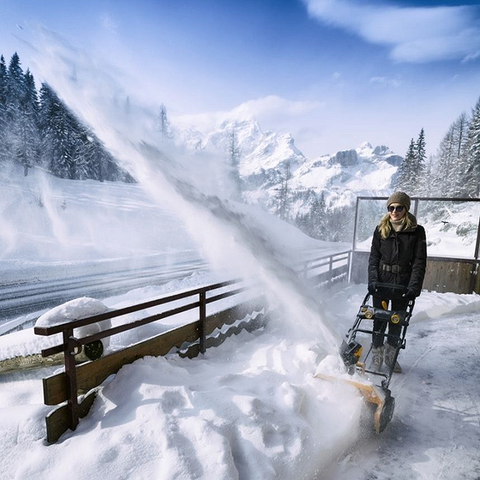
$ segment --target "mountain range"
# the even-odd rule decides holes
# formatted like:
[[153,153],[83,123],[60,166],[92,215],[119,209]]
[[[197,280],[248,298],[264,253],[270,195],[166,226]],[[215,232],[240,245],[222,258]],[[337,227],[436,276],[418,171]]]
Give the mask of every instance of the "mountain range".
[[363,143],[355,148],[308,159],[295,144],[294,138],[289,134],[262,130],[259,124],[253,118],[242,120],[226,120],[204,134],[192,128],[175,130],[176,141],[193,150],[211,151],[224,158],[227,163],[235,163],[238,170],[243,198],[249,203],[259,204],[271,212],[275,212],[280,191],[286,187],[288,191],[291,217],[308,212],[313,198],[318,198],[323,194],[328,209],[353,205],[357,196],[376,196],[390,194],[392,181],[403,158],[392,151],[385,145],[373,146],[367,142]]

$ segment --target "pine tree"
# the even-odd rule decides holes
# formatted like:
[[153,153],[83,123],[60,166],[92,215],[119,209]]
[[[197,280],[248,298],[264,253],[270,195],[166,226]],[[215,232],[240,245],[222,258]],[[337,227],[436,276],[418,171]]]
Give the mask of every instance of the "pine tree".
[[276,212],[279,217],[283,220],[287,220],[289,216],[290,198],[290,191],[289,182],[292,176],[291,171],[290,162],[287,161],[285,168],[285,172],[282,176],[280,186],[277,191],[277,194],[275,198],[276,208]]
[[473,110],[471,121],[468,129],[467,152],[464,170],[464,176],[465,194],[470,197],[480,197],[480,98]]
[[29,70],[26,71],[24,81],[24,95],[21,99],[17,122],[18,136],[16,145],[14,147],[14,158],[24,166],[24,174],[28,175],[28,169],[32,167],[38,160],[40,140],[39,133],[39,107],[36,89],[34,79]]
[[19,160],[16,155],[21,136],[21,127],[19,122],[20,118],[21,104],[22,100],[25,96],[25,81],[23,72],[18,54],[15,52],[10,61],[7,72],[5,91],[5,127],[4,134],[5,148],[7,156],[14,160]]
[[159,116],[159,127],[161,135],[162,140],[166,140],[171,138],[171,129],[169,119],[168,119],[166,106],[163,103],[160,107]]
[[309,214],[311,226],[311,236],[318,239],[325,239],[327,234],[326,229],[327,229],[326,222],[326,204],[323,190],[319,199],[318,196],[314,201],[311,207]]
[[435,191],[440,195],[446,197],[457,197],[462,195],[464,187],[463,174],[465,167],[467,143],[468,118],[464,112],[452,123],[440,144],[438,151],[438,163],[432,183],[436,186]]
[[228,134],[228,147],[229,169],[233,187],[234,190],[233,195],[234,198],[239,199],[241,198],[241,182],[239,170],[239,167],[241,155],[241,150],[239,146],[238,137],[235,129],[233,128]]
[[74,155],[77,148],[78,136],[75,131],[76,123],[74,117],[67,109],[55,93],[47,84],[43,84],[40,93],[43,141],[42,146],[42,159],[48,170],[58,177],[72,179],[76,178],[76,167],[74,161]]
[[400,190],[419,195],[423,193],[428,182],[425,175],[426,147],[424,129],[422,128],[416,143],[412,138],[405,157],[398,170],[393,185],[396,190]]
[[412,137],[408,150],[405,157],[399,167],[394,182],[394,186],[395,190],[404,191],[410,190],[411,186],[411,181],[415,160],[415,143]]
[[78,125],[78,130],[76,133],[76,137],[75,148],[73,152],[73,157],[75,165],[75,179],[82,180],[89,179],[99,179],[98,170],[97,151],[94,139],[89,129],[82,125]]
[[7,69],[4,57],[2,54],[0,57],[0,162],[4,162],[7,158],[6,139],[6,130],[7,126],[6,113],[6,104],[7,82]]
[[463,175],[465,168],[465,164],[467,160],[468,137],[469,121],[466,113],[462,113],[454,123],[454,144],[456,148],[456,156],[450,176],[451,182],[453,186],[450,193],[451,196],[456,197],[462,196],[464,186]]
[[414,159],[412,171],[411,184],[411,190],[410,190],[413,194],[420,195],[423,193],[427,183],[425,176],[426,148],[424,129],[422,128],[416,143],[414,147]]
[[450,173],[456,159],[456,152],[454,134],[454,127],[452,124],[440,144],[438,154],[438,166],[436,174],[435,184],[438,190],[438,194],[443,197],[446,197],[452,195],[453,186],[450,180]]
[[435,168],[436,160],[434,156],[431,154],[426,165],[425,174],[425,178],[428,180],[425,189],[424,194],[427,196],[435,196],[438,194],[439,186],[437,182],[437,176],[435,173]]

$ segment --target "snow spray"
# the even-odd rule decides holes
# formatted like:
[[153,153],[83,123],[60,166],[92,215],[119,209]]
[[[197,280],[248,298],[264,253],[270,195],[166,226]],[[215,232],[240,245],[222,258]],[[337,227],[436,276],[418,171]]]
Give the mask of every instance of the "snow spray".
[[[230,265],[230,270],[246,279],[251,278],[261,282],[270,298],[281,305],[286,325],[291,327],[291,334],[316,339],[322,354],[338,352],[338,338],[321,318],[320,306],[317,300],[300,281],[297,273],[283,262],[280,253],[274,247],[261,227],[237,205],[205,190],[213,187],[203,167],[193,155],[188,155],[170,143],[162,142],[159,133],[154,131],[155,115],[150,109],[138,105],[120,87],[118,78],[113,79],[87,56],[73,49],[54,35],[44,32],[35,60],[37,69],[65,102],[95,133],[119,162],[139,183],[157,204],[166,205],[181,218],[190,234],[197,241],[204,256],[217,268]],[[121,99],[129,98],[129,110],[123,109]]]

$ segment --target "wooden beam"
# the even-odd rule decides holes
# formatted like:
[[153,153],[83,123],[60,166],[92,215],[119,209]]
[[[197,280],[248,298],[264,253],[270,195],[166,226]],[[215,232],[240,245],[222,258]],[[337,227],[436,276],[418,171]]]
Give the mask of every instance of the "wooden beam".
[[[165,355],[175,346],[179,347],[185,342],[192,342],[198,339],[198,331],[199,321],[176,328],[144,341],[133,345],[92,362],[87,362],[78,366],[76,370],[77,376],[77,386],[79,391],[87,391],[99,385],[110,375],[116,373],[124,365],[148,355],[153,356]],[[67,399],[66,374],[64,372],[43,379],[44,393],[44,401],[46,405],[57,405]]]

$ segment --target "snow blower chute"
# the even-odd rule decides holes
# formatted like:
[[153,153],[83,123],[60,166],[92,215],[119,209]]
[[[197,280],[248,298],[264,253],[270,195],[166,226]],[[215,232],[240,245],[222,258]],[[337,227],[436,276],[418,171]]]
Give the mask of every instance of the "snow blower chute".
[[[404,349],[406,344],[406,333],[414,306],[414,300],[409,300],[405,310],[388,310],[389,300],[401,298],[406,291],[406,287],[390,284],[382,284],[378,283],[376,295],[383,299],[381,308],[374,308],[371,294],[367,293],[360,307],[353,325],[346,334],[346,339],[342,343],[339,353],[348,373],[352,378],[347,375],[338,377],[334,375],[321,373],[317,370],[316,377],[331,381],[339,381],[355,387],[361,392],[373,416],[373,422],[374,430],[378,433],[383,431],[392,418],[395,404],[389,386],[400,349]],[[386,371],[375,371],[367,369],[367,364],[372,349],[371,342],[373,333],[395,341],[394,361]],[[373,320],[386,327],[388,323],[401,326],[400,335],[391,335],[388,328],[374,331]],[[368,342],[368,349],[357,339],[357,333],[362,339],[364,344]],[[367,350],[365,356],[363,350]]]

